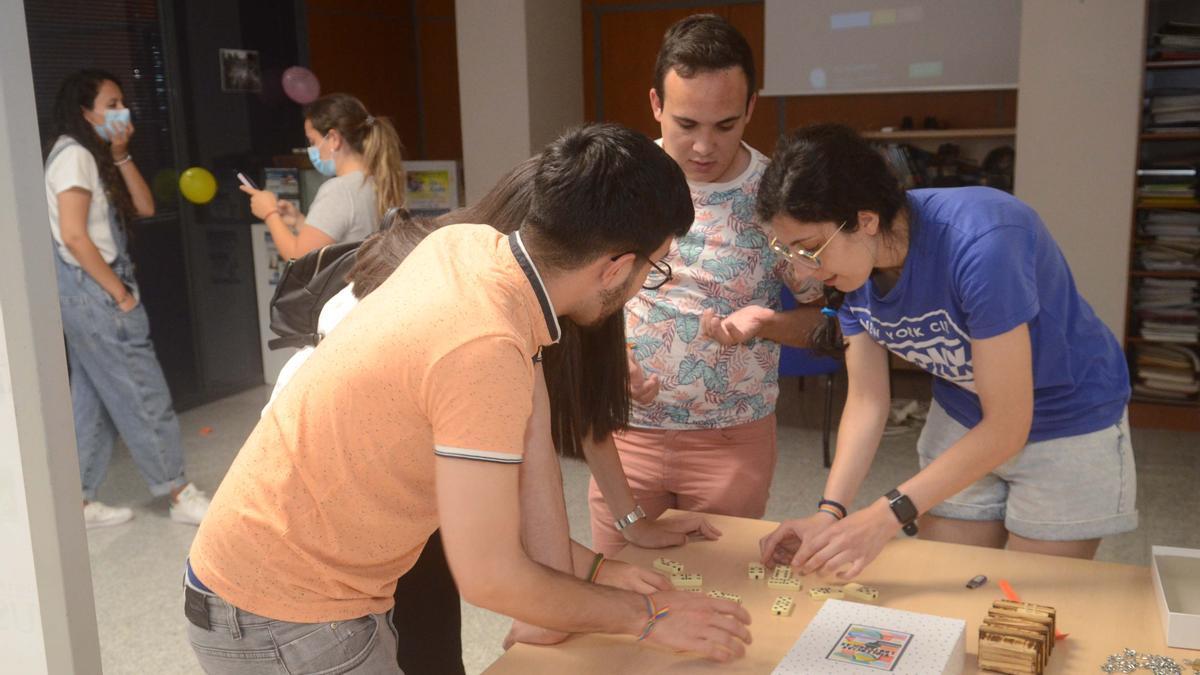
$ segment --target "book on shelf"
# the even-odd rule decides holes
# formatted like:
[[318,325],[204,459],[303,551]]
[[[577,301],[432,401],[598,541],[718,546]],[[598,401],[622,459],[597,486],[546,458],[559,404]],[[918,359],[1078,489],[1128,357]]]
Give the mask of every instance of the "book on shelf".
[[1134,394],[1141,399],[1175,402],[1195,401],[1200,393],[1200,356],[1195,347],[1172,344],[1138,344],[1133,351],[1134,379]]

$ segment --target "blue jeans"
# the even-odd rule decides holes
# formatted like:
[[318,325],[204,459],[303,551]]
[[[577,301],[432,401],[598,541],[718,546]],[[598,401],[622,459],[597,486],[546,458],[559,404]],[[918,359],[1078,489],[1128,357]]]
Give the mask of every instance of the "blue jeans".
[[[152,494],[160,497],[186,484],[180,429],[163,373],[149,336],[149,320],[141,303],[127,314],[118,309],[111,296],[84,270],[63,260],[56,250],[55,259],[63,328],[66,342],[83,499],[92,501],[106,474],[117,433],[121,435]],[[122,252],[111,267],[133,293],[138,293],[132,265],[120,240]]]
[[308,624],[274,620],[236,608],[216,595],[201,594],[209,625],[207,629],[189,621],[187,628],[190,643],[204,672],[213,675],[336,675],[347,673],[358,675],[404,675],[397,663],[397,635],[391,621],[392,611],[342,621]]

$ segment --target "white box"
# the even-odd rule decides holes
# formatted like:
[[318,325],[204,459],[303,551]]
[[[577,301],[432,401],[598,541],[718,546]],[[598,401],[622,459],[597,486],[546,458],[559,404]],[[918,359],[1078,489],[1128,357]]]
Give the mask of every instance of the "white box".
[[965,620],[941,617],[846,601],[827,600],[789,652],[775,669],[772,675],[868,675],[872,672],[887,672],[905,675],[961,675],[965,664]]
[[1169,647],[1187,649],[1200,649],[1200,550],[1174,547],[1152,546],[1152,574],[1166,643]]

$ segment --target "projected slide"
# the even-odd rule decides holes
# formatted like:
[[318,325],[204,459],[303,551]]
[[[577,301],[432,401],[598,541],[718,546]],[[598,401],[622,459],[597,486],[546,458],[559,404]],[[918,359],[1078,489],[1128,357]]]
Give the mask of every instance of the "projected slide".
[[765,21],[766,36],[764,93],[776,95],[998,88],[1017,86],[1021,0],[766,0]]

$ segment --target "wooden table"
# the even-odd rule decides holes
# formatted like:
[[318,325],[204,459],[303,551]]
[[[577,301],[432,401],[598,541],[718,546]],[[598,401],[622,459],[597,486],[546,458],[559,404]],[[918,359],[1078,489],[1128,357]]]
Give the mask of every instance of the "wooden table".
[[[1109,655],[1126,648],[1173,656],[1176,660],[1200,658],[1200,652],[1166,648],[1149,568],[925,541],[901,537],[890,543],[857,581],[880,588],[879,605],[966,620],[967,672],[977,671],[978,626],[994,599],[1002,597],[996,582],[1006,578],[1024,600],[1057,608],[1059,629],[1070,637],[1057,643],[1047,673],[1096,673]],[[750,581],[746,575],[747,562],[758,560],[758,539],[772,531],[777,523],[722,516],[708,516],[724,535],[718,542],[694,541],[680,548],[652,550],[628,546],[616,558],[647,567],[660,555],[682,562],[688,572],[703,573],[705,592],[716,589],[740,595],[753,620],[750,629],[754,639],[744,658],[729,664],[718,664],[635,641],[631,636],[577,635],[553,647],[516,645],[486,671],[487,675],[550,673],[594,674],[671,673],[770,673],[798,638],[822,604],[809,598],[807,591],[818,579],[805,578],[805,589],[796,594],[796,610],[790,618],[772,616],[769,605],[781,591],[768,588],[764,581]],[[988,583],[974,591],[964,587],[966,581],[979,573],[988,576]]]

